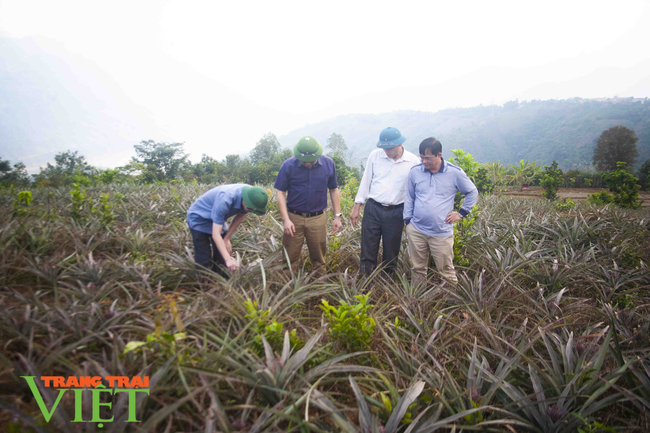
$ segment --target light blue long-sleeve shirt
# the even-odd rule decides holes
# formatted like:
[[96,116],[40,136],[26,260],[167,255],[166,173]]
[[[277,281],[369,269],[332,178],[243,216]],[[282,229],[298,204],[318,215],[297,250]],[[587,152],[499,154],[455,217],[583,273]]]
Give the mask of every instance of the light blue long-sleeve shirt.
[[478,191],[476,187],[461,168],[447,162],[443,158],[440,170],[434,174],[421,164],[414,166],[409,172],[406,197],[404,205],[403,217],[405,221],[409,221],[419,232],[432,236],[441,237],[453,235],[453,225],[445,222],[447,215],[453,210],[455,194],[458,190],[465,195],[465,200],[459,214],[465,217],[477,203]]

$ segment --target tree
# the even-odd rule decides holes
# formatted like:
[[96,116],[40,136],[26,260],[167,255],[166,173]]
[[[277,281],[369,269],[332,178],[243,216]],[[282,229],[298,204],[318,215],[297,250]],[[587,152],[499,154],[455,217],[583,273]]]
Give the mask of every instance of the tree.
[[19,162],[12,166],[9,160],[4,160],[0,157],[0,186],[8,187],[12,185],[17,186],[24,186],[30,183],[30,179],[23,163]]
[[280,152],[281,145],[273,133],[269,132],[262,137],[250,153],[249,158],[252,165],[257,165],[263,162],[272,160],[275,155]]
[[333,132],[327,140],[327,146],[330,150],[328,153],[329,156],[334,155],[338,155],[344,158],[347,151],[347,145],[342,135]]
[[183,171],[188,166],[188,157],[184,150],[184,143],[157,143],[152,140],[143,141],[138,145],[134,145],[137,156],[132,158],[133,162],[144,164],[143,176],[145,181],[149,182],[162,181],[168,181],[180,177]]
[[221,179],[225,171],[225,167],[224,164],[205,154],[203,154],[200,162],[192,165],[191,166],[185,176],[184,176],[186,180],[190,180],[195,179],[203,183],[218,183]]
[[617,162],[625,162],[628,167],[632,167],[638,156],[638,152],[636,144],[638,141],[638,137],[634,131],[624,126],[614,126],[604,131],[598,140],[593,155],[593,164],[597,170],[609,172],[617,170]]
[[92,176],[98,171],[88,164],[84,156],[79,155],[78,151],[69,151],[59,153],[55,155],[55,165],[48,163],[45,168],[41,168],[39,173],[35,177],[35,182],[40,186],[50,186],[55,187],[77,183],[83,185],[90,185],[92,182]]
[[352,171],[350,169],[346,164],[342,157],[337,154],[331,155],[335,166],[338,187],[339,189],[344,187],[353,175]]
[[504,180],[507,174],[507,170],[504,166],[500,164],[500,161],[495,161],[491,163],[484,164],[488,171],[488,177],[491,182],[495,185],[501,186],[505,183]]
[[[454,156],[448,161],[460,167],[475,185],[481,194],[491,194],[494,188],[494,184],[489,178],[487,168],[482,167],[480,163],[476,162],[471,154],[466,152],[461,149],[452,149],[451,151]],[[460,200],[462,196],[457,194],[458,200]]]
[[534,169],[535,165],[534,161],[532,164],[527,160],[525,161],[521,158],[519,166],[510,164],[508,165],[513,169],[513,173],[510,177],[510,181],[515,184],[526,184],[530,182],[534,175]]

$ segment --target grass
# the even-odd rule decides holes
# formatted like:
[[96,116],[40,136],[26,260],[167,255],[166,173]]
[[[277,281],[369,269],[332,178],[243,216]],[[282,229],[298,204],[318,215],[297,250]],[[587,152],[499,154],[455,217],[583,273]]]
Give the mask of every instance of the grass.
[[[317,279],[305,269],[292,276],[282,273],[281,222],[277,209],[262,217],[248,216],[232,242],[242,266],[229,281],[216,276],[200,282],[194,267],[191,239],[185,221],[185,210],[209,185],[139,186],[117,185],[86,189],[83,202],[64,189],[38,189],[20,213],[13,210],[14,196],[0,196],[0,308],[0,431],[97,431],[93,423],[71,423],[75,401],[64,398],[51,421],[46,424],[22,375],[151,376],[151,396],[138,399],[138,424],[126,424],[126,399],[115,397],[112,412],[116,420],[98,431],[245,431],[432,432],[436,430],[546,432],[598,431],[599,426],[638,432],[650,430],[650,271],[650,213],[646,210],[625,211],[611,207],[599,208],[580,203],[573,210],[560,212],[544,201],[492,196],[480,197],[481,214],[472,228],[462,233],[466,266],[458,267],[460,283],[451,286],[431,270],[427,287],[411,287],[405,249],[401,252],[396,281],[384,281],[379,272],[370,280],[357,276],[360,228],[345,224],[342,234],[330,237],[329,274]],[[351,353],[330,337],[321,301],[337,306],[369,291],[374,333],[369,346]],[[247,307],[254,304],[274,334],[260,334],[260,324]],[[150,342],[144,350],[124,351],[130,342]],[[287,334],[295,329],[300,345]],[[52,395],[43,397],[51,408]]]

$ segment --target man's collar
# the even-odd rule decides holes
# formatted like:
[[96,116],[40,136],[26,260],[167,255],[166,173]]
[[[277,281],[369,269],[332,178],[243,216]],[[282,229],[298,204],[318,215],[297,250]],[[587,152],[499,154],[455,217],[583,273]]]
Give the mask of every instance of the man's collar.
[[411,161],[413,160],[414,155],[411,154],[404,149],[404,151],[400,159],[400,160]]
[[242,203],[243,198],[242,194],[243,188],[239,190],[236,197],[236,200],[234,200],[233,207],[237,209],[241,209],[239,213],[243,213],[241,212],[245,210],[244,209]]
[[[300,160],[296,158],[295,163],[297,168],[298,167],[302,167],[307,168],[303,166]],[[322,165],[320,161],[322,157],[322,156],[323,155],[319,156],[317,160],[315,161],[314,166],[317,165]]]
[[[441,165],[438,171],[435,172],[437,173],[433,173],[431,174],[435,174],[440,173],[445,171],[445,167],[446,165],[443,157],[441,157]],[[426,169],[426,168],[423,163],[422,166],[422,170],[423,172],[427,172],[427,171],[431,173],[432,172],[430,170]]]
[[383,150],[380,154],[380,158],[381,157],[385,159],[393,160],[394,162],[409,161],[413,158],[407,155],[408,152],[403,147],[403,151],[402,154],[399,159],[395,160],[394,160],[386,155],[386,154]]

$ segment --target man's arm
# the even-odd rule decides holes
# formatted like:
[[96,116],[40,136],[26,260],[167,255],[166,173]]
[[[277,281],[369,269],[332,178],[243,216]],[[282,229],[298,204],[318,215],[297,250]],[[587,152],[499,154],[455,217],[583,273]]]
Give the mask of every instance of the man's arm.
[[405,197],[403,216],[406,225],[408,225],[413,216],[415,197],[415,185],[413,177],[413,170],[412,168],[408,175],[407,184],[407,189]]
[[232,254],[232,248],[230,240],[232,236],[235,232],[243,220],[246,214],[237,214],[233,220],[226,234],[223,238],[227,250],[229,254]]
[[350,214],[351,224],[355,225],[358,223],[360,215],[360,211],[361,203],[355,202],[355,203],[352,210]]
[[[335,189],[330,189],[330,194],[334,215],[341,213],[340,200],[340,193],[338,188],[333,188]],[[333,222],[332,228],[334,233],[336,233],[342,228],[341,217],[339,216],[335,216]]]
[[[237,269],[238,265],[232,258],[229,253],[224,240],[221,235],[221,233],[223,226],[222,224],[217,224],[213,222],[212,231],[212,237],[216,245],[219,252],[223,258],[226,266],[229,270],[233,271]],[[230,228],[229,233],[233,230]]]
[[366,165],[358,190],[357,194],[355,198],[355,203],[352,211],[350,215],[351,221],[353,225],[356,225],[359,219],[359,213],[361,205],[365,203],[369,194],[370,187],[373,174],[373,164],[374,160],[373,158],[369,158]]
[[472,208],[476,205],[478,198],[478,191],[476,187],[466,174],[462,170],[457,176],[456,183],[457,181],[457,188],[465,197],[463,204],[459,212],[450,212],[447,216],[445,220],[446,223],[451,224],[460,220],[471,212]]
[[283,220],[284,229],[284,233],[285,233],[293,237],[295,231],[295,227],[292,221],[290,220],[287,207],[287,192],[285,191],[275,190],[277,191],[276,196],[279,211]]
[[477,203],[478,199],[478,190],[474,184],[464,172],[460,172],[462,173],[458,176],[457,184],[459,190],[465,197],[464,203],[459,212],[460,216],[463,217],[470,213],[473,208]]

